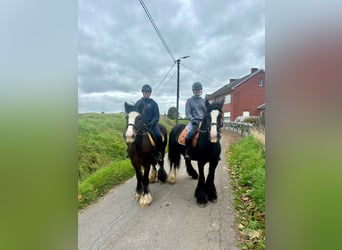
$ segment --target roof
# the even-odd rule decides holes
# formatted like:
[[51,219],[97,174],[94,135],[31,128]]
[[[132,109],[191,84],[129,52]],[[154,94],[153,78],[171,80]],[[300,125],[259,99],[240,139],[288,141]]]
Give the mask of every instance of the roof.
[[265,110],[265,103],[262,104],[257,107],[258,110]]
[[245,76],[225,85],[224,86],[213,93],[211,94],[207,94],[205,97],[206,99],[210,99],[214,97],[221,96],[219,95],[225,94],[230,92],[243,83],[254,76],[261,72],[265,72],[264,71],[263,69],[259,69]]

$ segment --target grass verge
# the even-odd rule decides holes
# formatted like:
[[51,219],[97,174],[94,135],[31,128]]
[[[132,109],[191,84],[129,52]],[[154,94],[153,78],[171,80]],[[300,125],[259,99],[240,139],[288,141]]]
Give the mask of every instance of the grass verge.
[[78,208],[81,209],[87,206],[101,197],[111,189],[115,185],[117,185],[125,181],[135,175],[135,171],[131,164],[129,160],[123,160],[121,161],[113,162],[112,164],[102,168],[98,170],[83,181],[78,183]]
[[265,249],[265,146],[260,138],[251,135],[241,139],[238,143],[233,145],[228,148],[227,152],[229,167],[229,171],[231,179],[231,184],[233,191],[234,201],[234,205],[237,212],[237,220],[239,224],[239,229],[240,235],[239,240],[241,249]]

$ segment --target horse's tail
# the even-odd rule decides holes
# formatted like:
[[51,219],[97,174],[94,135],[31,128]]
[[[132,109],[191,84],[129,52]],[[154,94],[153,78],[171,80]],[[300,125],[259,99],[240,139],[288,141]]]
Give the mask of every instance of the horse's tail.
[[167,145],[168,136],[167,132],[167,128],[161,124],[158,124],[162,137],[164,137],[162,147],[162,151],[163,157],[164,157],[166,145]]
[[178,142],[178,138],[180,134],[185,127],[187,125],[183,124],[177,124],[179,125],[175,125],[172,129],[169,136],[169,148],[168,157],[170,164],[170,170],[172,167],[179,169],[181,156],[181,147],[182,147]]

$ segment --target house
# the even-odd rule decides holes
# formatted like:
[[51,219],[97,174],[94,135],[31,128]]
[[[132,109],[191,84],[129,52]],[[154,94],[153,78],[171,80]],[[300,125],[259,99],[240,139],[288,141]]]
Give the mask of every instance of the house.
[[224,100],[224,104],[222,110],[224,114],[224,118],[225,122],[233,121],[239,116],[260,116],[264,110],[265,104],[265,70],[256,68],[252,68],[249,74],[238,79],[230,79],[229,83],[225,85],[221,88],[211,94],[208,94],[204,97],[210,101],[208,102],[215,102]]

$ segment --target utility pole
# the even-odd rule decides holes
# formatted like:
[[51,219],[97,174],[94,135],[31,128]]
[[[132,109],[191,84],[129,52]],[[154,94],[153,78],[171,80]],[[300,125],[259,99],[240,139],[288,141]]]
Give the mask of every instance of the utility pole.
[[180,67],[180,63],[181,59],[185,59],[190,57],[188,56],[184,56],[180,58],[175,61],[177,64],[177,103],[176,110],[177,108],[176,124],[178,124],[179,108],[179,81]]

